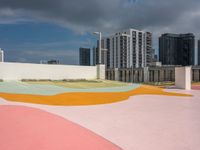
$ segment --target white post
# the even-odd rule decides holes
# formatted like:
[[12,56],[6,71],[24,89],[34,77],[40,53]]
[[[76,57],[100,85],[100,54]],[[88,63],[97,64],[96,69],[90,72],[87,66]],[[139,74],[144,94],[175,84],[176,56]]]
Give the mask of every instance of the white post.
[[97,67],[97,79],[105,80],[106,76],[105,78],[105,72],[106,74],[105,70],[106,72],[105,68],[105,65],[101,64],[99,64],[95,67]]
[[0,47],[0,62],[4,62],[4,52]]
[[178,88],[187,90],[191,90],[191,67],[176,67],[175,70],[175,86]]
[[98,63],[101,64],[101,48],[102,50],[101,45],[101,39],[102,37],[101,32],[94,32],[93,34],[99,35],[99,53],[98,51],[99,55],[99,58]]

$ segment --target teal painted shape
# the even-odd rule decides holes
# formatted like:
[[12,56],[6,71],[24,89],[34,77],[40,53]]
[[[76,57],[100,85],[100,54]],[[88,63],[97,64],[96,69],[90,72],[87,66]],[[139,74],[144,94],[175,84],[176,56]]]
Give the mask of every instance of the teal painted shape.
[[0,92],[3,93],[23,94],[42,95],[53,95],[70,92],[123,92],[132,90],[139,87],[141,85],[139,84],[134,84],[127,86],[116,87],[102,88],[84,89],[72,88],[68,88],[60,86],[51,85],[33,84],[26,83],[22,82],[16,82],[13,81],[9,82],[0,82]]

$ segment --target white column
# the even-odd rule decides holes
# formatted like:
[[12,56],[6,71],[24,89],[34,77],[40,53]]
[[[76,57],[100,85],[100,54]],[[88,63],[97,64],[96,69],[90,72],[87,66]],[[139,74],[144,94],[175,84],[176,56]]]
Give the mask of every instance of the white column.
[[98,64],[97,67],[97,79],[105,80],[105,65],[101,64]]
[[0,62],[4,62],[4,51],[0,49]]
[[175,70],[175,86],[178,88],[187,90],[191,90],[191,67],[176,67]]

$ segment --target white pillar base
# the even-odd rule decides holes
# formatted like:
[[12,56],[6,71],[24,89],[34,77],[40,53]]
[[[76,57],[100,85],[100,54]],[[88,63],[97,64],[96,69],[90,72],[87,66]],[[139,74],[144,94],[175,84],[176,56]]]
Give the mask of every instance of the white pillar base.
[[175,70],[175,86],[178,88],[187,90],[191,90],[191,67],[176,67]]
[[97,79],[105,80],[105,73],[106,69],[105,71],[105,65],[100,64],[98,65],[97,66]]

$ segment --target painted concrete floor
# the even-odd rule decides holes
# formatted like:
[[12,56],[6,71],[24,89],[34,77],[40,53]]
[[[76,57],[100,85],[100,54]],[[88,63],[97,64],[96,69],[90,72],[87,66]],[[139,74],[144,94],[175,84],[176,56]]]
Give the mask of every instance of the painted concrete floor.
[[52,85],[38,84],[31,84],[23,82],[17,81],[6,81],[4,82],[0,82],[0,93],[26,94],[41,95],[52,95],[64,93],[69,92],[123,92],[132,90],[137,88],[140,87],[140,84],[134,84],[125,86],[115,87],[108,87],[98,88],[84,89],[72,88],[68,88],[61,86]]
[[130,97],[127,101],[122,101],[117,103],[91,106],[52,106],[31,104],[10,102],[0,99],[0,104],[13,105],[20,105],[38,108],[59,115],[92,131],[117,145],[125,150],[195,150],[199,150],[200,148],[200,91],[198,90],[185,91],[181,90],[169,89],[170,92],[177,92],[190,94],[194,97],[175,97],[146,95]]
[[80,126],[72,122],[61,117],[45,111],[38,109],[24,106],[4,105],[0,105],[0,121],[1,119],[0,128],[0,149],[3,150],[84,150],[120,150],[122,149],[111,142]]

